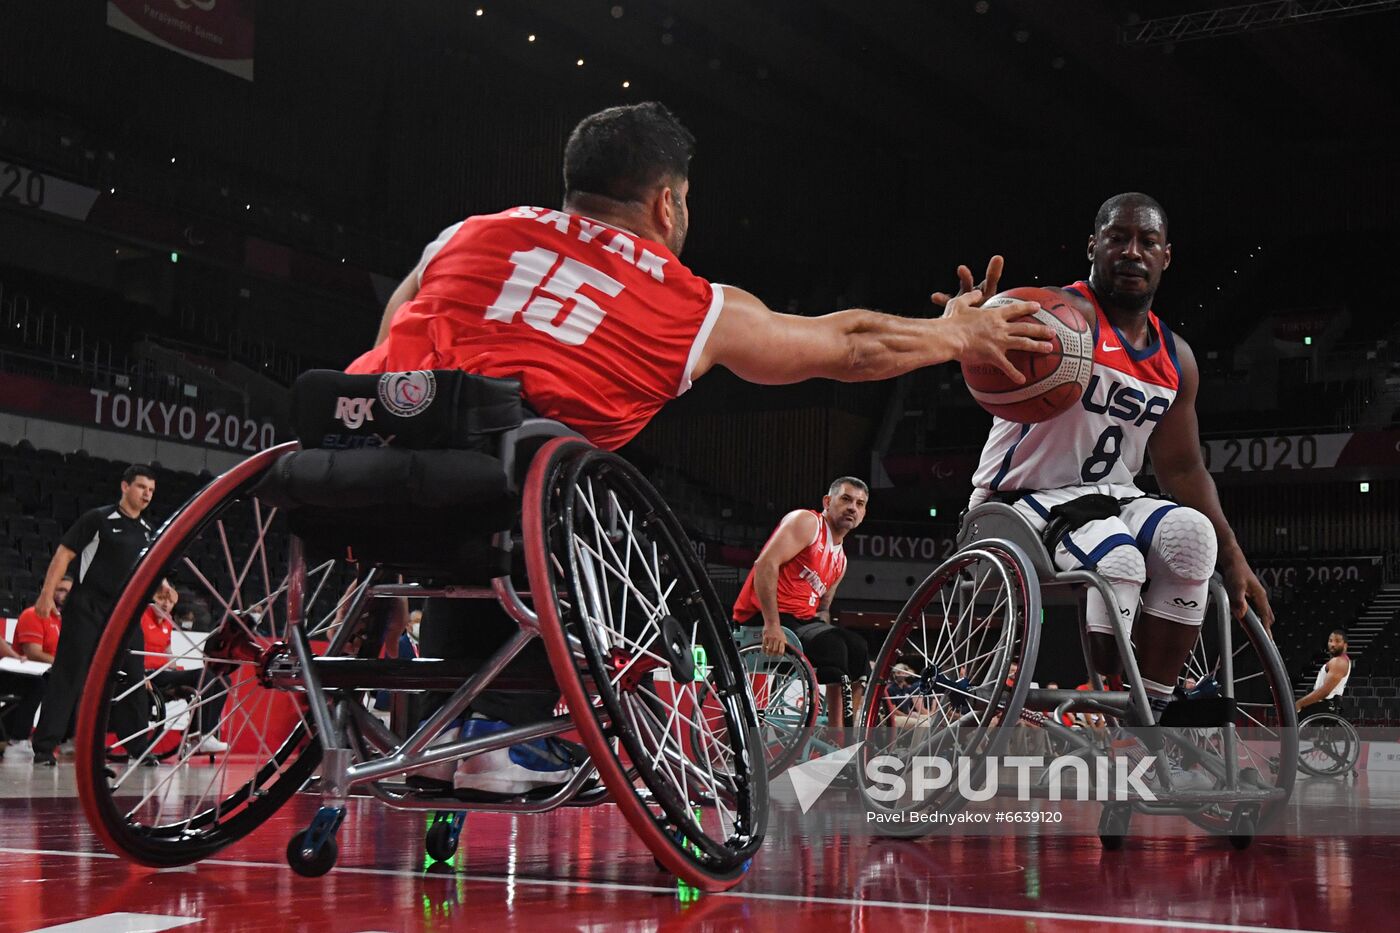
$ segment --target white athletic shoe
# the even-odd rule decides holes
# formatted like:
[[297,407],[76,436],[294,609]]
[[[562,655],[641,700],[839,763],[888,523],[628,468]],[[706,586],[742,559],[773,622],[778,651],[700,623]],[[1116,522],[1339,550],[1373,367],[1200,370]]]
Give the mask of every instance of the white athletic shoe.
[[57,748],[56,753],[61,756],[71,756],[75,754],[75,749],[73,741],[71,739],[64,742]]
[[[561,786],[572,778],[577,769],[566,747],[556,741],[547,739],[532,741],[474,756],[458,762],[453,778],[454,790],[473,791],[504,795],[517,795],[544,788]],[[463,728],[463,738],[474,738],[509,729],[508,724],[494,720],[470,719]]]
[[22,741],[11,742],[5,750],[3,757],[5,761],[20,761],[33,762],[33,750],[29,740],[20,740]]
[[210,734],[203,737],[193,751],[197,754],[216,754],[224,752],[229,749],[229,745],[219,739],[216,735]]
[[[1146,786],[1155,791],[1163,790],[1163,782],[1160,773],[1164,761],[1172,792],[1214,790],[1216,781],[1206,770],[1196,768],[1184,769],[1176,758],[1159,754],[1154,765],[1149,768],[1144,779]],[[1141,740],[1125,731],[1110,743],[1113,755],[1126,757],[1130,768],[1135,767],[1144,758],[1148,756],[1148,750]]]

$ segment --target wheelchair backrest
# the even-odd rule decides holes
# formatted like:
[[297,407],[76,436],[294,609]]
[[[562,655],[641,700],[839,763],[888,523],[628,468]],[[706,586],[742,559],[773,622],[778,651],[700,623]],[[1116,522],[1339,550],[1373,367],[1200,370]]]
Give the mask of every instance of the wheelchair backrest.
[[354,375],[332,370],[313,370],[302,374],[293,385],[291,399],[293,428],[304,449],[356,449],[386,447],[423,450],[428,449],[476,450],[495,454],[503,433],[519,428],[524,418],[519,381],[487,377],[455,370],[427,370],[366,375]]

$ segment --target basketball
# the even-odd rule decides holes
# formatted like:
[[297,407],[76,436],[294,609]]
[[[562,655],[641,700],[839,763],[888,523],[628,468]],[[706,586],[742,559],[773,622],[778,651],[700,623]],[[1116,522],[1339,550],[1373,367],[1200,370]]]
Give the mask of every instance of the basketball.
[[974,399],[986,410],[995,416],[1017,423],[1038,423],[1055,417],[1077,404],[1087,386],[1092,371],[1093,355],[1093,328],[1063,293],[1049,289],[1022,287],[999,293],[986,301],[984,307],[993,308],[1017,300],[1040,302],[1041,309],[1029,317],[1054,329],[1053,349],[1046,355],[1014,350],[1007,354],[1011,362],[1028,380],[1023,384],[1015,385],[1000,368],[988,363],[962,364],[965,381]]

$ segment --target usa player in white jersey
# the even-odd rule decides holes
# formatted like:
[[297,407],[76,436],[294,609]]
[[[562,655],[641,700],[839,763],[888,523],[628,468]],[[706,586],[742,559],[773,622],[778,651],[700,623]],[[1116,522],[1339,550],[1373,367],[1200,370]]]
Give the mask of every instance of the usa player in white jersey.
[[[1155,200],[1139,192],[1111,197],[1099,210],[1088,242],[1091,276],[1062,290],[1095,327],[1094,367],[1088,388],[1078,405],[1049,421],[1028,426],[995,419],[974,478],[973,505],[993,498],[1010,503],[1040,531],[1068,511],[1054,533],[1053,554],[1057,567],[1095,569],[1109,580],[1129,625],[1142,608],[1133,633],[1144,685],[1158,715],[1172,696],[1181,669],[1203,622],[1209,576],[1219,565],[1236,618],[1253,602],[1266,628],[1274,622],[1265,591],[1253,573],[1223,514],[1212,478],[1201,459],[1195,401],[1200,377],[1192,349],[1150,310],[1162,273],[1172,261],[1165,212]],[[1109,610],[1101,595],[1090,589],[1086,611],[1096,665],[1105,676],[1120,673]],[[1134,483],[1148,453],[1164,498],[1146,495]],[[994,260],[980,291],[995,294],[1001,263]],[[973,290],[970,271],[959,268],[963,292]]]

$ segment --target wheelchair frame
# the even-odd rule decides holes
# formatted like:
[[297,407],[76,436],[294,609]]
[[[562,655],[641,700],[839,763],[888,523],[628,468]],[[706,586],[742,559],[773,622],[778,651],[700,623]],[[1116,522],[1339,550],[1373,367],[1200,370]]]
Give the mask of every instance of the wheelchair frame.
[[[1358,773],[1357,767],[1361,748],[1361,739],[1353,724],[1332,707],[1305,714],[1298,724],[1299,742],[1298,767],[1307,774],[1316,777],[1355,777]],[[1331,766],[1320,767],[1308,760],[1308,753],[1320,745],[1319,739],[1309,739],[1309,729],[1326,728],[1338,730],[1346,744],[1347,754],[1338,756],[1330,741],[1326,753],[1332,760]],[[1310,748],[1302,747],[1309,741],[1313,742]],[[1334,738],[1330,735],[1326,735],[1329,740]]]
[[[286,577],[258,605],[238,605],[238,595],[260,551],[263,577],[270,577],[265,539],[277,509],[263,513],[251,487],[294,443],[263,451],[217,478],[167,521],[134,570],[110,616],[85,686],[77,739],[79,792],[90,823],[111,851],[158,868],[202,859],[257,827],[302,785],[322,797],[316,817],[287,844],[288,863],[304,876],[323,875],[336,862],[335,836],[350,797],[360,788],[394,809],[437,811],[427,844],[434,857],[451,856],[466,811],[537,813],[613,800],[662,866],[703,890],[724,890],[741,880],[763,838],[766,819],[766,769],[747,751],[756,734],[756,716],[719,603],[679,524],[644,478],[618,456],[596,450],[555,423],[525,424],[552,438],[535,454],[519,498],[530,592],[518,592],[508,572],[482,586],[379,582],[390,566],[362,568],[324,655],[316,656],[307,613],[331,574],[308,594],[309,571],[302,539],[291,534]],[[293,697],[300,718],[274,756],[231,798],[171,826],[140,826],[132,819],[154,792],[123,816],[115,801],[122,780],[105,769],[109,727],[115,680],[129,655],[130,627],[172,561],[181,556],[199,574],[183,550],[226,505],[251,501],[259,531],[257,544],[238,576],[220,516],[218,531],[234,586],[229,601],[201,574],[199,578],[221,603],[223,646],[212,663],[250,665],[264,690]],[[368,610],[373,600],[397,598],[496,599],[518,630],[470,675],[462,662],[344,656],[362,635],[376,653],[385,633]],[[569,780],[549,796],[478,803],[429,794],[388,781],[435,765],[577,730],[590,755]],[[656,631],[650,642],[600,656],[599,634],[612,620],[614,592],[622,595],[620,632],[627,631],[628,588],[641,597],[627,570],[579,558],[576,542],[569,540],[562,558],[549,541],[573,534],[573,515],[596,510],[578,484],[597,478],[611,499],[603,508],[615,519],[627,501],[629,524],[598,539],[618,558],[610,536],[648,533],[655,565],[637,569],[652,576],[658,598],[643,623]],[[506,667],[535,638],[541,638],[568,711],[545,722],[507,728],[488,736],[433,745],[486,689],[511,689]],[[665,742],[701,725],[682,709],[696,706],[695,680],[713,686],[722,703],[732,764],[718,775],[709,756],[698,764]],[[363,690],[452,690],[446,702],[402,739],[367,710]],[[259,643],[240,615],[260,606],[265,614],[285,595],[285,641]],[[701,823],[701,804],[730,815],[716,834]],[[500,460],[509,478],[519,429],[502,438]],[[197,830],[218,829],[222,804],[234,813],[224,837],[200,839]],[[656,758],[639,767],[639,753],[648,738],[661,745]],[[707,666],[696,668],[691,647],[705,641],[710,649]],[[511,531],[501,531],[492,542],[506,553],[515,544]],[[272,764],[283,770],[266,789],[257,785]],[[663,736],[647,723],[659,710],[667,719]],[[670,713],[654,682],[669,680]],[[663,563],[671,586],[661,590]],[[587,786],[596,773],[604,786]],[[678,618],[693,620],[688,633]]]
[[[1039,632],[1029,626],[1019,678],[995,707],[1007,723],[1029,718],[1076,755],[1093,752],[1093,739],[1060,723],[1059,715],[1077,712],[1097,713],[1133,726],[1154,726],[1155,722],[1139,672],[1128,626],[1124,622],[1111,586],[1099,573],[1088,569],[1056,570],[1044,545],[1024,517],[1003,503],[983,503],[968,511],[958,535],[959,550],[928,577],[902,612],[876,662],[877,678],[888,668],[905,630],[901,623],[917,599],[951,567],[967,563],[969,556],[1008,562],[1022,579],[1025,595],[1024,613],[1036,626],[1042,616],[1042,590],[1084,585],[1094,587],[1109,607],[1127,690],[1105,691],[1092,657],[1088,630],[1082,611],[1079,618],[1080,643],[1093,691],[1030,689]],[[1144,739],[1150,753],[1159,755],[1167,744],[1187,749],[1221,786],[1211,790],[1172,790],[1166,767],[1156,769],[1164,786],[1154,802],[1143,799],[1106,803],[1099,827],[1101,842],[1109,849],[1121,847],[1133,814],[1184,815],[1208,829],[1227,833],[1237,849],[1246,846],[1259,827],[1278,814],[1292,791],[1297,738],[1296,721],[1281,658],[1251,609],[1242,623],[1249,641],[1262,651],[1261,660],[1273,681],[1282,761],[1273,787],[1264,787],[1258,769],[1241,769],[1236,724],[1233,720],[1219,727],[1221,744],[1218,755],[1200,748],[1178,729],[1155,726]],[[1234,698],[1236,649],[1228,599],[1217,573],[1209,584],[1217,639],[1219,681],[1226,696]],[[884,688],[883,681],[868,689],[861,724],[867,729],[874,727]],[[976,599],[984,578],[958,581],[959,599]],[[994,734],[982,751],[986,758],[1001,752],[1008,738]],[[1278,704],[1278,689],[1285,691],[1286,703]],[[948,806],[961,806],[953,797]],[[1045,792],[1043,784],[1031,793]]]

